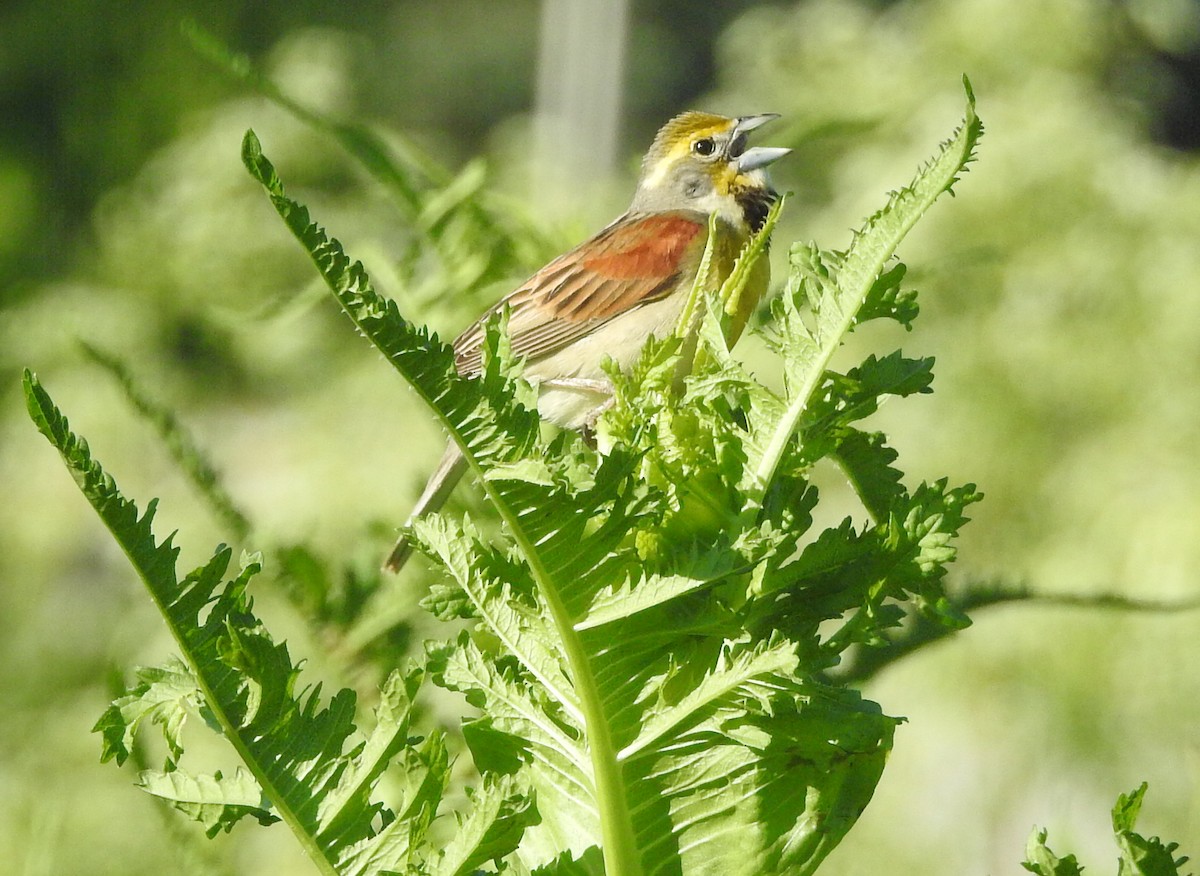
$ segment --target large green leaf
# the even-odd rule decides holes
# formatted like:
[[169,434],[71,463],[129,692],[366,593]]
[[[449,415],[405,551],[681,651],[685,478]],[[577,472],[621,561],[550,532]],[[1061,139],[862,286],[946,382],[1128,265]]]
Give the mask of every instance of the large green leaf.
[[[443,852],[430,846],[425,836],[441,801],[450,770],[444,745],[438,734],[423,740],[410,734],[410,706],[425,673],[415,666],[394,672],[381,692],[372,730],[364,736],[355,726],[355,693],[345,688],[323,703],[320,684],[297,689],[300,673],[284,644],[275,642],[254,613],[247,586],[259,568],[256,558],[247,559],[238,573],[226,581],[232,551],[221,545],[208,563],[179,580],[174,567],[178,551],[169,538],[158,543],[152,532],[155,502],[142,516],[95,460],[34,376],[27,371],[23,380],[28,410],[36,425],[58,451],[83,492],[132,563],[172,633],[182,658],[160,668],[140,670],[135,684],[105,712],[95,728],[104,737],[104,758],[122,762],[129,756],[134,736],[148,718],[162,727],[169,754],[164,770],[143,772],[140,786],[201,823],[211,836],[250,814],[262,823],[285,821],[320,872],[358,876],[395,871],[423,872],[443,859]],[[479,847],[500,855],[514,847],[524,826],[535,819],[528,795],[509,782],[504,806],[489,798],[484,808],[467,815]],[[230,742],[240,764],[225,772],[193,773],[184,767],[183,725],[188,715],[198,713]],[[382,772],[397,761],[404,769],[406,792],[397,805],[388,806],[375,795]],[[455,858],[469,862],[478,859],[465,839]]]
[[[540,822],[525,831],[511,864],[519,871],[568,872],[600,847],[608,873],[810,873],[852,825],[874,790],[897,722],[855,694],[819,683],[817,674],[852,644],[871,642],[906,602],[938,614],[944,568],[974,491],[937,482],[909,493],[890,472],[895,453],[849,424],[872,413],[881,396],[927,391],[930,362],[875,356],[840,376],[827,367],[858,312],[912,322],[913,296],[899,291],[900,270],[884,270],[896,244],[969,159],[980,129],[970,103],[967,121],[934,162],[890,201],[830,266],[828,257],[794,258],[774,343],[787,378],[784,396],[771,392],[732,360],[724,341],[722,307],[713,303],[697,320],[704,353],[680,394],[679,343],[652,344],[632,374],[613,374],[618,402],[600,425],[606,450],[599,454],[571,435],[544,440],[529,391],[507,353],[502,322],[489,326],[484,373],[477,379],[456,375],[449,350],[373,290],[364,270],[289,197],[253,133],[244,140],[243,158],[350,318],[447,430],[503,524],[498,541],[485,541],[474,523],[432,516],[414,526],[414,540],[458,588],[435,587],[426,603],[441,616],[471,618],[475,626],[451,642],[429,646],[429,667],[437,683],[462,693],[479,712],[463,733],[480,770],[519,777],[536,791]],[[807,484],[807,469],[825,456],[856,472],[874,523],[865,531],[843,528],[803,546],[816,494]],[[822,620],[845,615],[843,626],[823,643],[818,634]],[[760,238],[740,270],[765,251]],[[800,312],[806,298],[814,304],[811,320]]]

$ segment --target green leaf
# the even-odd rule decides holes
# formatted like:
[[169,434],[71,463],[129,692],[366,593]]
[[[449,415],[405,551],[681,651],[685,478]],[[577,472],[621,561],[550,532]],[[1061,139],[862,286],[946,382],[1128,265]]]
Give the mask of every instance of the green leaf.
[[870,515],[877,522],[884,518],[894,503],[902,500],[906,493],[901,481],[902,473],[891,465],[898,457],[897,452],[886,445],[886,436],[881,433],[866,433],[850,428],[840,434],[831,455],[841,468]]
[[1072,855],[1059,859],[1046,845],[1047,831],[1035,828],[1027,844],[1026,851],[1026,861],[1022,862],[1023,869],[1041,876],[1081,876],[1083,869]]
[[1144,782],[1139,788],[1127,795],[1123,794],[1119,795],[1112,811],[1112,825],[1114,833],[1119,834],[1123,832],[1132,831],[1136,823],[1148,784]]
[[865,299],[857,314],[857,323],[859,324],[875,319],[886,318],[894,320],[911,331],[913,322],[919,313],[916,290],[903,290],[899,287],[906,273],[906,265],[897,262],[893,267],[881,273],[866,295]]
[[1157,837],[1146,838],[1134,831],[1148,785],[1144,781],[1140,787],[1127,795],[1120,795],[1112,811],[1112,824],[1120,854],[1118,876],[1181,876],[1180,868],[1189,860],[1186,856],[1174,857],[1179,843],[1164,843]]
[[432,869],[434,876],[467,876],[489,862],[502,859],[516,849],[527,828],[537,823],[540,818],[532,802],[532,793],[521,779],[508,776],[488,776],[482,788],[468,794],[473,804],[470,816],[459,820],[457,830]]
[[210,838],[223,830],[228,832],[238,820],[247,815],[253,816],[264,826],[280,820],[273,813],[258,784],[250,774],[239,767],[232,776],[226,777],[219,771],[209,775],[192,775],[180,770],[164,772],[143,771],[137,784],[145,791],[168,802],[174,808],[201,824]]
[[[622,749],[618,756],[624,761],[631,761],[662,744],[665,739],[677,740],[682,727],[696,724],[708,716],[711,707],[726,700],[728,695],[745,686],[752,695],[754,681],[774,676],[788,677],[794,673],[798,662],[793,644],[777,638],[751,647],[739,647],[739,643],[729,643],[721,652],[719,663],[700,680],[689,685],[686,693],[679,697],[671,697],[669,682],[661,687],[654,703],[645,710],[638,721],[639,729],[636,738]],[[766,698],[759,703],[766,705]]]
[[[636,853],[620,773],[588,658],[582,647],[571,612],[572,594],[559,584],[570,581],[579,600],[585,599],[630,513],[643,502],[622,475],[632,471],[629,461],[614,453],[600,462],[590,483],[571,484],[577,465],[553,473],[554,487],[519,477],[487,478],[492,466],[545,457],[536,413],[515,402],[516,389],[496,355],[486,357],[482,379],[464,379],[454,372],[451,351],[403,319],[393,303],[382,300],[373,290],[360,263],[351,263],[340,247],[309,219],[308,211],[286,197],[276,173],[252,133],[244,139],[243,160],[253,176],[266,188],[276,209],[306,249],[346,313],[430,407],[459,446],[505,524],[527,567],[545,612],[542,621],[552,637],[544,646],[562,653],[585,726],[591,787],[604,811],[612,815],[599,823],[606,857],[618,869],[635,867]],[[563,492],[576,487],[582,491],[573,507],[563,501]],[[489,337],[490,347],[495,354],[499,338]]]
[[138,682],[123,696],[114,701],[93,728],[93,732],[101,733],[104,740],[101,762],[115,759],[119,766],[132,754],[134,738],[145,718],[161,726],[172,763],[177,763],[183,751],[182,730],[188,714],[195,713],[202,704],[201,691],[194,676],[180,660],[172,659],[163,667],[140,667],[135,672]]
[[[787,407],[778,419],[767,422],[758,443],[762,448],[761,456],[753,461],[760,493],[766,493],[803,421],[824,378],[827,366],[874,289],[878,290],[885,265],[913,225],[941,194],[950,190],[973,157],[982,128],[974,107],[974,95],[964,78],[968,101],[965,122],[909,185],[891,195],[886,206],[869,218],[863,228],[854,234],[850,247],[843,253],[822,254],[812,246],[794,246],[790,255],[792,269],[784,296],[774,304],[776,347],[784,353],[787,382]],[[876,290],[873,316],[887,295]],[[801,313],[805,306],[812,308],[811,323]],[[884,287],[893,285],[889,277]]]
[[[211,835],[250,814],[264,822],[282,818],[320,871],[332,874],[370,874],[403,867],[410,857],[409,845],[391,842],[402,827],[420,840],[438,802],[428,800],[397,815],[372,798],[378,778],[394,755],[421,756],[408,735],[410,700],[420,682],[421,672],[413,668],[389,681],[376,714],[376,730],[364,739],[353,726],[355,693],[342,689],[322,707],[320,685],[295,692],[300,670],[292,662],[285,644],[276,644],[255,615],[246,588],[259,567],[251,557],[236,577],[222,583],[232,552],[220,546],[209,562],[179,581],[175,571],[176,550],[168,540],[158,543],[151,530],[154,502],[144,516],[124,498],[32,374],[25,371],[24,386],[28,410],[38,428],[57,449],[85,495],[131,561],[171,631],[183,659],[160,670],[143,670],[135,687],[108,710],[97,725],[105,740],[104,757],[124,760],[134,733],[147,716],[163,724],[171,754],[167,771],[144,773],[143,787],[200,821]],[[180,769],[182,715],[196,706],[230,743],[245,768],[199,776]],[[448,768],[444,758],[428,765],[441,773],[429,788],[442,790]],[[352,866],[355,859],[368,861],[369,866]],[[376,815],[386,827],[376,828]]]
[[[1134,831],[1148,785],[1143,782],[1140,787],[1129,794],[1120,795],[1112,811],[1112,826],[1120,853],[1117,876],[1185,876],[1180,869],[1189,859],[1185,856],[1175,857],[1178,843],[1164,843],[1157,837],[1146,838]],[[1023,868],[1040,876],[1077,876],[1082,870],[1072,855],[1060,860],[1046,846],[1047,832],[1035,828],[1027,847]]]

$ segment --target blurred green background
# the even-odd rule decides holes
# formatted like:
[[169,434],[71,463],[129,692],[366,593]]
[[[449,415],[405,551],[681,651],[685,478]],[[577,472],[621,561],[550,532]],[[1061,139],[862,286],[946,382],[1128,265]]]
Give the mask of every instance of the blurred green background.
[[[977,483],[986,494],[962,540],[955,587],[1000,580],[1046,594],[1194,601],[1200,590],[1200,8],[1190,0],[933,0],[613,4],[606,37],[571,43],[572,4],[521,0],[90,4],[9,0],[0,18],[0,496],[0,858],[12,874],[308,873],[284,829],[241,828],[208,844],[132,786],[134,770],[101,766],[92,725],[109,700],[113,668],[162,661],[172,646],[132,572],[22,409],[18,369],[32,367],[130,498],[162,497],[158,534],[177,528],[186,568],[235,535],[209,512],[107,374],[80,350],[80,338],[123,357],[145,390],[172,408],[213,458],[254,529],[248,548],[309,543],[344,587],[372,588],[372,570],[437,455],[440,438],[402,386],[323,297],[312,269],[239,164],[240,135],[252,126],[291,187],[410,315],[452,333],[543,257],[584,237],[624,207],[639,157],[659,123],[682,108],[785,115],[761,140],[796,150],[774,173],[778,186],[795,192],[772,254],[779,276],[792,238],[836,248],[962,117],[961,74],[970,75],[987,130],[977,165],[900,249],[924,308],[914,332],[869,332],[855,343],[938,357],[936,394],[884,407],[873,423],[890,434],[910,482],[943,476]],[[888,713],[908,716],[873,804],[822,873],[1015,874],[1033,824],[1049,827],[1051,844],[1104,874],[1113,858],[1107,812],[1117,794],[1150,781],[1142,826],[1200,856],[1200,615],[1050,606],[1034,602],[979,611],[972,629],[894,665],[866,686]],[[523,229],[503,257],[490,253],[463,293],[412,253],[411,221],[333,141],[216,69],[180,33],[187,18],[245,54],[292,98],[335,119],[363,121],[399,149],[412,145],[470,181],[480,165]],[[318,655],[339,623],[327,604],[315,629],[303,600],[265,583],[258,607],[297,655]],[[380,623],[357,628],[395,645],[432,634],[410,610],[425,576],[417,563],[371,607]],[[311,663],[313,676],[370,690],[379,668],[340,640],[332,658]]]

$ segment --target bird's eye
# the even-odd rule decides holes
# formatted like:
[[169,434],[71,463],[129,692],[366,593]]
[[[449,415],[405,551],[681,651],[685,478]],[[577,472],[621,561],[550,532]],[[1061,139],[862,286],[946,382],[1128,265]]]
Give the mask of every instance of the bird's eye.
[[692,148],[695,153],[702,156],[708,156],[714,153],[715,147],[715,141],[710,137],[704,137],[694,142]]

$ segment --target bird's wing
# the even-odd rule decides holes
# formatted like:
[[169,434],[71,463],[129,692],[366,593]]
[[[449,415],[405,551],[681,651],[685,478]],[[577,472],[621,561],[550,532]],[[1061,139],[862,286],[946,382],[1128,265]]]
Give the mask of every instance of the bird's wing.
[[480,370],[484,327],[489,317],[507,305],[509,309],[509,333],[514,354],[532,360],[554,353],[618,315],[669,294],[681,280],[689,279],[697,270],[705,244],[707,224],[704,214],[687,210],[649,214],[627,214],[584,243],[547,264],[461,334],[454,344],[457,369],[466,375]]

